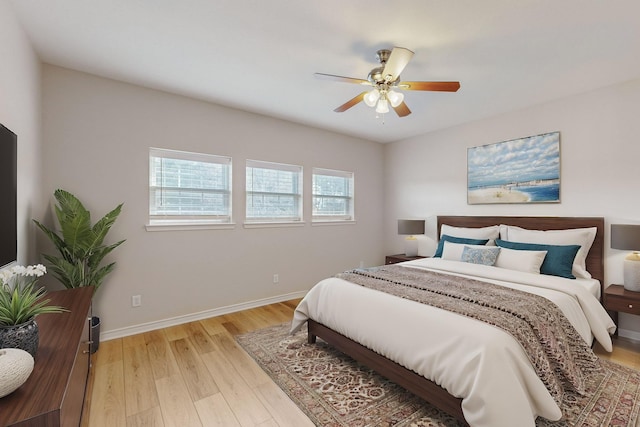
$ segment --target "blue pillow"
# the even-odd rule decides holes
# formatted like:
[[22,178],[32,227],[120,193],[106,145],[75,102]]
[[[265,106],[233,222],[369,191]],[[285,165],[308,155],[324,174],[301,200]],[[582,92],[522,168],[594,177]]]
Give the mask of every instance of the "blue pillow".
[[496,244],[501,247],[518,250],[537,250],[548,251],[540,269],[540,274],[552,275],[570,279],[576,279],[572,272],[572,268],[574,259],[581,245],[553,245],[513,242],[497,239]]
[[496,246],[490,246],[485,248],[481,248],[466,246],[464,246],[461,258],[461,261],[471,263],[492,266],[495,264],[497,258],[501,248]]
[[455,237],[447,235],[442,235],[440,240],[436,251],[433,257],[442,257],[443,248],[444,246],[444,242],[447,241],[454,243],[466,244],[475,245],[485,245],[490,239],[475,239]]

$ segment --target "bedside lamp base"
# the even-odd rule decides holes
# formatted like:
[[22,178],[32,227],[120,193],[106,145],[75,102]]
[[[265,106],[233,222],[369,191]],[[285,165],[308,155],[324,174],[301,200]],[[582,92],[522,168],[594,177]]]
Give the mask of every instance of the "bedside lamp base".
[[408,236],[405,240],[405,255],[408,256],[417,256],[418,254],[418,239],[414,236]]
[[624,263],[624,288],[631,291],[640,292],[640,253],[634,252],[625,258]]

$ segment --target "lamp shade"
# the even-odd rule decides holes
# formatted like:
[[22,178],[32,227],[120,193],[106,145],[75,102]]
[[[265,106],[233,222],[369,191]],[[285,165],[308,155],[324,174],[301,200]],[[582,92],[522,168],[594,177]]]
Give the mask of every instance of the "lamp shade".
[[411,235],[424,234],[425,230],[425,220],[398,220],[398,235]]
[[387,97],[390,103],[394,108],[399,106],[403,101],[404,97],[404,94],[390,90],[387,94]]
[[380,96],[379,90],[374,88],[374,89],[367,93],[364,97],[364,101],[367,106],[372,107],[376,106],[376,104]]
[[377,103],[376,110],[375,109],[376,112],[381,114],[385,114],[389,112],[389,104],[386,98],[380,98]]
[[614,249],[640,251],[640,225],[612,224],[611,227],[611,248]]

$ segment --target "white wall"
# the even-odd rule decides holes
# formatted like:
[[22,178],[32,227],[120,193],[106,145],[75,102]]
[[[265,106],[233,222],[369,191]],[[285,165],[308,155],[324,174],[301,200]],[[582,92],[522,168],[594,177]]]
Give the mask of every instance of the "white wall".
[[[102,330],[112,336],[131,332],[138,326],[171,318],[306,291],[318,280],[364,263],[369,266],[383,263],[381,227],[383,215],[383,147],[379,144],[340,135],[162,92],[122,83],[45,64],[43,70],[44,198],[48,204],[55,188],[63,188],[77,195],[94,214],[94,221],[118,204],[124,202],[123,212],[111,232],[110,239],[128,239],[113,255],[117,269],[107,279],[94,300],[94,309],[102,318]],[[150,146],[231,156],[233,160],[233,210],[236,227],[232,230],[145,232],[148,212],[148,150]],[[305,227],[245,229],[242,224],[244,216],[244,166],[246,158],[295,164],[304,166]],[[356,225],[311,226],[310,215],[311,170],[314,166],[355,172]],[[142,294],[142,307],[131,308],[131,295]],[[276,272],[281,282],[272,284]],[[49,250],[45,241],[40,247]],[[51,222],[51,213],[45,220]]]
[[[409,139],[385,146],[386,199],[385,224],[386,253],[402,252],[402,241],[396,234],[396,218],[428,218],[428,234],[435,239],[435,216],[448,214],[471,215],[541,215],[564,216],[604,216],[606,221],[606,249],[605,271],[607,284],[622,283],[622,265],[625,252],[609,249],[609,223],[640,223],[640,200],[637,182],[640,171],[640,79],[630,82],[522,110]],[[561,204],[466,205],[466,155],[467,148],[543,133],[560,130],[561,172]],[[638,317],[621,314],[621,327],[627,335],[640,339],[640,321]]]
[[18,167],[17,194],[18,245],[18,263],[26,264],[38,261],[35,245],[35,228],[30,220],[35,214],[40,214],[36,207],[41,197],[40,189],[41,173],[40,104],[40,64],[9,3],[5,0],[0,0],[0,95],[0,122],[18,135],[17,152]]

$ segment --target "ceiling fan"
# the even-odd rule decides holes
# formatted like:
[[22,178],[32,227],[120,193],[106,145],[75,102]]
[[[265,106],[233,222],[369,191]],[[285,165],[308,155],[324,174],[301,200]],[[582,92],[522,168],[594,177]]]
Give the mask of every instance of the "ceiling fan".
[[383,49],[377,51],[377,58],[381,65],[371,70],[366,80],[321,73],[314,73],[317,78],[358,84],[374,87],[369,91],[365,91],[333,110],[337,112],[344,112],[362,101],[368,106],[376,108],[376,112],[382,114],[389,112],[389,104],[401,118],[412,113],[404,101],[404,94],[395,90],[439,91],[456,92],[460,87],[460,82],[435,82],[413,81],[400,81],[400,75],[414,54],[411,50],[400,47],[395,47],[391,50]]

